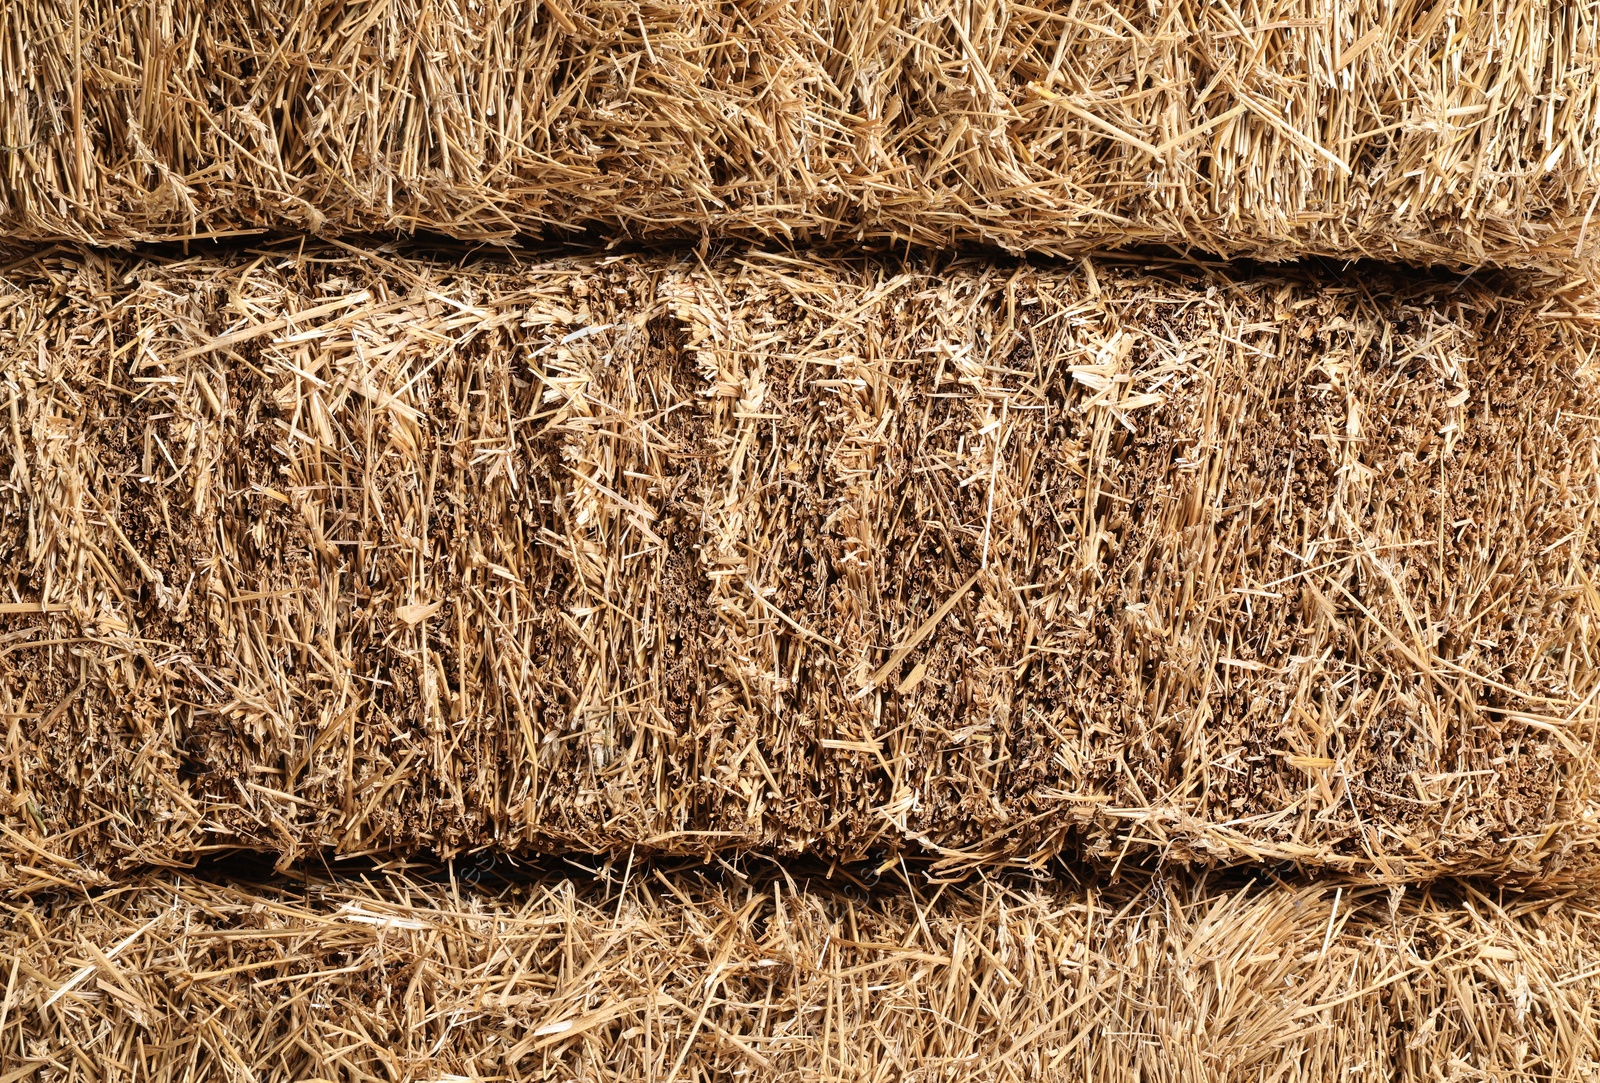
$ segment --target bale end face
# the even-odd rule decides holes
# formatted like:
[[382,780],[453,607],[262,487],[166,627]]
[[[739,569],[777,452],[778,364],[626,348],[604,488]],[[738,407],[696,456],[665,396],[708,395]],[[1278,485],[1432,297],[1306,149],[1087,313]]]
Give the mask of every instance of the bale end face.
[[472,242],[594,234],[651,241],[733,237],[762,242],[943,246],[973,243],[1059,255],[1141,244],[1271,260],[1376,258],[1422,265],[1588,266],[1596,243],[1596,17],[1589,6],[1545,0],[1473,9],[1438,0],[1399,9],[1371,1],[1327,9],[1295,1],[1258,4],[1247,18],[1207,3],[1164,9],[1126,0],[1071,14],[1045,7],[841,5],[720,2],[464,6],[428,1],[252,5],[41,0],[0,11],[0,40],[11,42],[0,105],[0,227],[10,238],[116,244],[292,232],[446,234]]
[[9,405],[0,458],[8,594],[0,689],[10,728],[11,853],[47,886],[80,858],[92,868],[192,860],[218,846],[355,854],[377,850],[709,854],[755,848],[881,863],[922,848],[955,866],[1157,851],[1191,863],[1291,862],[1403,881],[1451,872],[1560,879],[1590,864],[1596,801],[1596,392],[1587,322],[1483,285],[1233,274],[1103,261],[1068,269],[746,257],[704,264],[667,257],[455,264],[326,250],[262,253],[145,264],[60,252],[15,269],[0,329]]
[[1592,1019],[1597,995],[1596,913],[1576,899],[1529,900],[1357,887],[1266,888],[1176,879],[1091,886],[1011,880],[863,891],[836,884],[657,873],[622,879],[618,868],[608,881],[539,880],[485,895],[454,881],[372,877],[361,883],[224,884],[178,875],[137,878],[93,898],[21,905],[0,918],[8,993],[0,1020],[0,1057],[20,1071],[71,1070],[85,1080],[242,1071],[269,1080],[370,1076],[565,1080],[866,1078],[934,1072],[952,1081],[993,1079],[997,1070],[1048,1080],[1437,1079],[1468,1066],[1487,1077],[1589,1078],[1600,1065]]

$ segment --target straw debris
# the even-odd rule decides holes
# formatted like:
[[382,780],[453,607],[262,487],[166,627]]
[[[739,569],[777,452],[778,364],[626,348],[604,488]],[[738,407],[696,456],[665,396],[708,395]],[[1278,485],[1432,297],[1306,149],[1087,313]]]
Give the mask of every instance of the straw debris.
[[136,879],[92,899],[3,907],[0,956],[10,960],[0,1021],[0,1060],[27,1078],[106,1081],[136,1078],[674,1080],[1283,1080],[1592,1079],[1599,1069],[1600,913],[1579,900],[1490,897],[1475,890],[1398,895],[1375,889],[1211,886],[1186,880],[1105,887],[993,882],[868,893],[830,885],[654,873],[606,882],[540,881],[493,896],[457,884],[403,879],[264,887],[170,875]]
[[0,644],[5,883],[22,892],[245,845],[295,861],[317,851],[710,853],[754,848],[878,863],[924,849],[949,866],[1039,861],[1077,845],[1105,861],[1155,851],[1176,862],[1286,861],[1400,881],[1456,872],[1554,879],[1590,865],[1600,801],[1596,764],[1600,434],[1591,319],[1559,294],[1531,302],[1482,284],[1096,261],[1064,267],[772,257],[577,257],[530,264],[410,259],[333,247],[136,262],[63,249],[11,266],[0,294]]
[[1222,255],[1370,257],[1422,265],[1543,265],[1591,257],[1597,239],[1598,11],[1592,0],[1499,0],[1495,3],[1278,0],[1239,7],[1211,3],[869,4],[611,0],[234,3],[39,0],[0,8],[0,229],[17,239],[127,243],[269,231],[440,233],[496,241],[588,231],[640,239],[705,237],[927,244],[977,243],[1060,254],[1132,244],[1165,244]]

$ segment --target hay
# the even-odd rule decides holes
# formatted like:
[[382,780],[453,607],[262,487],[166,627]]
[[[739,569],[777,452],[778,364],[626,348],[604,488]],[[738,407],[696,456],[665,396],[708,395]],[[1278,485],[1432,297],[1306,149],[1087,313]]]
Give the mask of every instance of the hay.
[[927,1080],[1309,1081],[1593,1078],[1600,1069],[1600,953],[1592,904],[1569,898],[1537,900],[1434,889],[1397,898],[1375,889],[1209,886],[1187,882],[1107,887],[988,883],[868,893],[829,885],[618,869],[607,882],[539,881],[493,896],[452,883],[397,879],[266,888],[169,875],[135,880],[91,900],[3,908],[0,957],[9,959],[0,1058],[19,1078],[86,1080],[172,1079]]
[[59,250],[11,266],[0,302],[0,708],[5,730],[4,881],[21,892],[241,844],[297,860],[319,850],[702,853],[756,848],[886,864],[924,846],[949,865],[1042,860],[1076,844],[1109,861],[1154,850],[1177,862],[1289,861],[1401,880],[1454,872],[1556,878],[1590,861],[1600,803],[1596,764],[1600,426],[1589,320],[1559,296],[1533,303],[1474,283],[1262,275],[1105,261],[1068,267],[902,264],[778,257],[566,259],[520,266],[293,247],[227,256],[138,262]]
[[1597,12],[1592,2],[1268,2],[1248,6],[1132,0],[1058,5],[570,2],[228,3],[32,0],[0,8],[0,228],[17,238],[120,243],[267,230],[435,232],[494,240],[585,231],[650,239],[714,236],[932,243],[973,242],[1056,253],[1130,244],[1169,244],[1223,255],[1375,257],[1424,264],[1546,264],[1593,252],[1597,199]]

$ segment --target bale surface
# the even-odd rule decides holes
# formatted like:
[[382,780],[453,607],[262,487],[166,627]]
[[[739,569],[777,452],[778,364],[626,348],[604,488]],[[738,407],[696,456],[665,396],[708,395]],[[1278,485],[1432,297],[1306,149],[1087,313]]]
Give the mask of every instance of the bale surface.
[[1041,860],[1078,844],[1106,862],[1153,849],[1178,862],[1294,861],[1400,880],[1454,872],[1554,877],[1590,861],[1600,800],[1596,766],[1600,415],[1588,320],[1469,283],[1250,276],[1106,262],[1059,268],[654,257],[462,264],[296,248],[142,263],[59,251],[10,267],[0,299],[0,568],[0,712],[5,718],[5,882],[23,891],[117,867],[191,860],[218,846],[355,854],[378,850],[696,853],[751,849],[880,862],[924,846],[950,865]]
[[715,236],[933,244],[973,242],[1056,253],[1130,244],[1171,244],[1221,255],[1374,257],[1413,263],[1543,265],[1594,252],[1599,126],[1597,8],[1593,0],[1278,1],[1246,5],[1128,1],[1040,5],[579,0],[458,4],[436,0],[213,3],[190,0],[31,0],[0,9],[0,229],[16,238],[120,243],[265,230],[441,232],[466,239],[599,233],[651,239]]
[[0,942],[9,961],[0,1059],[21,1078],[92,1081],[133,1079],[880,1080],[1311,1081],[1481,1079],[1592,1079],[1600,1070],[1598,913],[1581,901],[1316,888],[1210,888],[1186,881],[1136,888],[983,883],[868,894],[811,883],[727,881],[617,869],[610,883],[542,882],[497,895],[475,894],[460,884],[389,881],[258,888],[171,875],[136,879],[96,898],[0,909]]

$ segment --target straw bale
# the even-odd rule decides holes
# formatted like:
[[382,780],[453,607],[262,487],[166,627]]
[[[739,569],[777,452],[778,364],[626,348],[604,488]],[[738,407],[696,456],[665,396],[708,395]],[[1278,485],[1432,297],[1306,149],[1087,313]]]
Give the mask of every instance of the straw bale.
[[397,879],[268,887],[167,875],[136,879],[93,898],[0,907],[0,957],[9,959],[0,1058],[21,1079],[102,1081],[138,1079],[881,1080],[1311,1081],[1485,1079],[1593,1080],[1600,1071],[1600,913],[1580,898],[1530,899],[1443,888],[1395,895],[1378,888],[1210,886],[1185,880],[1109,887],[993,882],[893,891],[617,869],[609,881],[539,880],[499,894],[476,894],[460,884]]
[[140,262],[63,250],[15,264],[0,290],[0,676],[5,884],[18,891],[241,845],[297,858],[384,850],[702,854],[751,849],[881,863],[924,849],[949,865],[1041,860],[1079,845],[1106,862],[1153,850],[1176,862],[1290,861],[1400,881],[1449,871],[1548,878],[1588,867],[1600,812],[1596,765],[1600,432],[1590,310],[1459,281],[1271,274],[1105,260],[1068,266],[907,263],[775,256],[566,258],[520,265],[295,247]]
[[883,244],[972,242],[1055,253],[1131,244],[1167,244],[1221,255],[1374,257],[1413,263],[1546,265],[1594,252],[1600,107],[1596,0],[1265,1],[1248,5],[1130,0],[1046,4],[575,0],[212,2],[201,0],[29,0],[0,7],[0,229],[17,238],[119,243],[268,230],[441,232],[465,240],[596,233],[635,238],[851,239]]

